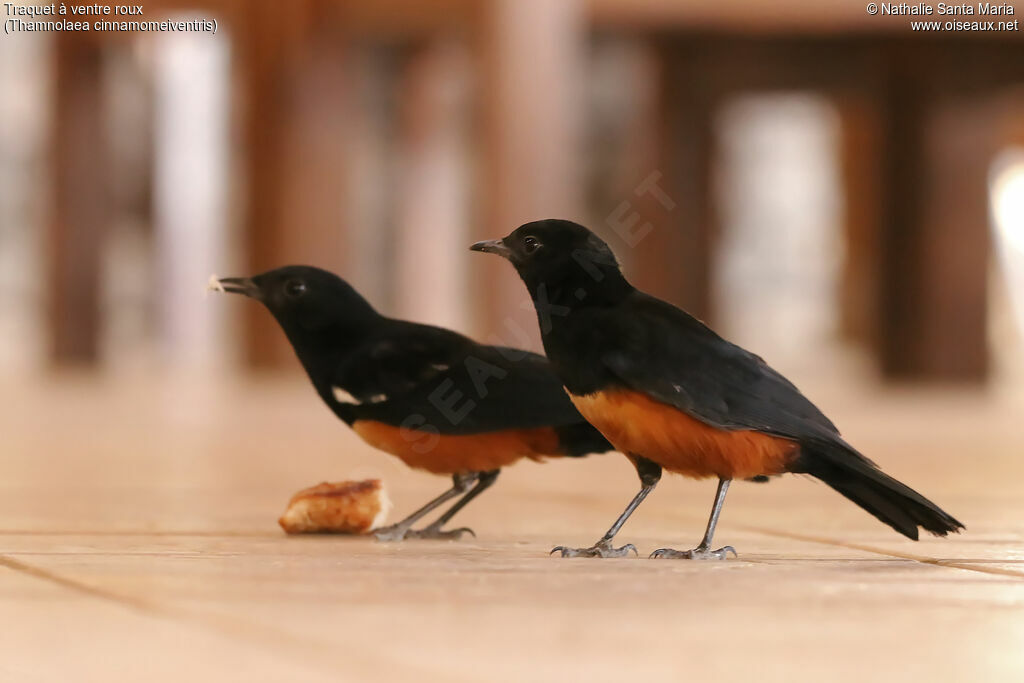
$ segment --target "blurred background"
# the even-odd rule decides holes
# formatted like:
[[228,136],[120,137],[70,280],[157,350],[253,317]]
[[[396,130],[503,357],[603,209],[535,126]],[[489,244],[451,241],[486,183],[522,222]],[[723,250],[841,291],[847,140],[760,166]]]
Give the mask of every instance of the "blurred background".
[[[17,33],[0,39],[5,88],[0,89],[0,399],[45,423],[54,398],[72,381],[92,407],[117,394],[127,407],[161,416],[209,408],[218,387],[272,380],[304,389],[298,365],[269,315],[252,301],[202,294],[209,274],[244,275],[290,263],[312,263],[341,273],[384,313],[461,329],[479,339],[538,348],[535,316],[511,267],[466,251],[474,240],[503,236],[525,221],[558,215],[585,223],[607,238],[635,284],[688,309],[839,407],[857,390],[984,397],[1016,395],[1024,373],[1024,69],[1019,31],[913,33],[907,17],[869,16],[860,3],[735,3],[605,0],[296,0],[288,4],[231,0],[150,0],[145,19],[214,17],[217,33]],[[341,433],[309,392],[297,404]],[[154,387],[180,387],[173,401],[153,401]]]
[[869,17],[856,2],[812,12],[793,2],[768,10],[750,2],[722,8],[715,3],[606,0],[457,0],[354,2],[303,0],[283,9],[273,3],[148,1],[146,19],[216,17],[219,31],[212,33],[22,33],[4,37],[0,50],[7,72],[0,104],[0,373],[25,376],[61,366],[97,372],[242,372],[297,367],[267,314],[242,302],[204,301],[199,294],[209,274],[247,274],[288,263],[312,263],[340,272],[384,312],[536,347],[535,324],[510,268],[467,254],[466,245],[479,238],[501,236],[526,220],[561,215],[588,224],[609,240],[637,284],[690,310],[740,342],[795,368],[844,355],[885,380],[997,383],[1019,374],[1024,287],[1024,79],[1019,32],[913,34],[905,17]]

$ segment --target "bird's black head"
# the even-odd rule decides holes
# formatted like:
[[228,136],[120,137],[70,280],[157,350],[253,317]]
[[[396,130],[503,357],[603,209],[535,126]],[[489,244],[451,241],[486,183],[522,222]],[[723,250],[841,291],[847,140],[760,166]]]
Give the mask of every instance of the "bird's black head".
[[262,302],[271,312],[296,347],[306,339],[329,332],[344,333],[376,317],[376,313],[367,301],[346,282],[335,274],[310,266],[286,266],[248,278],[221,278],[216,283],[223,291],[243,294]]
[[613,302],[632,289],[622,276],[614,254],[605,242],[585,227],[571,221],[559,219],[547,219],[524,224],[503,239],[479,242],[471,246],[471,250],[498,254],[511,262],[528,288],[535,302],[539,297],[547,297],[550,301],[573,307]]

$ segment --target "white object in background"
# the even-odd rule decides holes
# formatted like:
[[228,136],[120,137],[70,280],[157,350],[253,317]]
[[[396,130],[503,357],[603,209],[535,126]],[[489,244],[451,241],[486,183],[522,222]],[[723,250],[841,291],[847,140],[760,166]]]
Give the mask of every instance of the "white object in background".
[[1024,337],[1024,147],[1014,147],[1003,151],[994,162],[990,191],[997,254],[1003,271],[1020,333]]
[[824,96],[796,92],[739,96],[725,104],[717,122],[721,146],[716,186],[717,209],[722,221],[714,287],[718,327],[728,338],[790,368],[814,361],[820,348],[833,338],[837,322],[837,293],[843,250],[841,216],[842,196],[837,153],[840,128],[836,111]]
[[46,231],[48,183],[47,168],[47,137],[52,94],[49,75],[52,71],[50,56],[53,41],[52,34],[39,33],[0,40],[0,62],[8,75],[0,92],[0,206],[0,373],[5,377],[39,370],[47,361],[46,299],[44,246]]
[[214,39],[204,33],[162,33],[150,37],[152,44],[155,119],[154,180],[157,270],[152,283],[157,294],[158,326],[163,360],[176,369],[205,368],[215,365],[231,344],[221,343],[225,330],[224,311],[203,301],[199,293],[210,272],[224,270],[233,265],[224,263],[228,252],[227,210],[228,144],[229,42],[222,35]]

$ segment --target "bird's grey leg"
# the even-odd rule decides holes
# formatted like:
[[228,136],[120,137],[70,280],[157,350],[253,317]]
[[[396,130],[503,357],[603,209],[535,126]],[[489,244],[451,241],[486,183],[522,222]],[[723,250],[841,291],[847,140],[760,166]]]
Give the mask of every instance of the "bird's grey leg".
[[670,549],[660,549],[653,552],[649,557],[653,558],[682,559],[726,559],[730,551],[734,556],[738,556],[733,546],[725,546],[717,550],[710,550],[714,533],[731,480],[727,479],[720,479],[717,489],[714,503],[704,536],[698,547],[691,550],[681,551]]
[[375,530],[375,537],[381,541],[401,541],[410,535],[412,525],[421,518],[449,500],[467,492],[472,484],[481,476],[476,472],[459,473],[452,476],[454,486],[426,504],[398,523]]
[[564,557],[622,557],[628,555],[630,551],[637,553],[634,544],[627,544],[619,548],[614,548],[611,541],[633,512],[654,488],[660,479],[662,471],[661,467],[652,461],[636,456],[630,456],[637,470],[641,481],[641,488],[605,535],[590,548],[572,548],[564,546],[555,547],[550,554],[558,552]]
[[444,539],[457,540],[465,533],[476,536],[472,529],[465,527],[445,531],[441,530],[464,506],[494,483],[501,471],[497,469],[480,473],[475,486],[435,521],[421,530],[411,530],[407,533],[409,538],[429,539]]

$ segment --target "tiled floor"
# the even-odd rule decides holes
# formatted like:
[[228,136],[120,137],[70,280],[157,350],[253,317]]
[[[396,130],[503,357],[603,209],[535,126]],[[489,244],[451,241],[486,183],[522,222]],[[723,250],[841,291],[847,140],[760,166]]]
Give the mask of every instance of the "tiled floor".
[[[357,442],[299,382],[122,381],[61,378],[0,389],[0,681],[164,681],[532,680],[1024,681],[1024,438],[1018,428],[1024,404],[1009,395],[932,392],[813,392],[853,441],[891,472],[946,507],[968,525],[968,532],[950,540],[905,541],[819,483],[791,476],[765,485],[740,483],[731,490],[717,539],[738,547],[740,558],[722,563],[548,558],[547,549],[558,543],[585,544],[601,534],[635,490],[635,474],[620,455],[516,466],[460,518],[479,532],[477,540],[386,545],[365,538],[283,537],[274,521],[293,491],[322,480],[383,476],[402,515],[445,486],[444,480],[414,473]],[[700,537],[713,484],[667,477],[620,535],[646,553],[665,544],[688,548]]]

